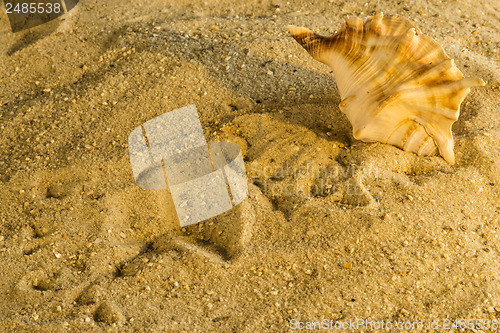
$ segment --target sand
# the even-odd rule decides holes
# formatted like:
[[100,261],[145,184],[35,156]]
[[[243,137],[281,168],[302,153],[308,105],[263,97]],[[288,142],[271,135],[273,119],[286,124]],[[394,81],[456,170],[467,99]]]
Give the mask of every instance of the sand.
[[[499,10],[497,1],[428,2],[424,1],[353,2],[250,0],[237,5],[229,1],[84,1],[61,19],[13,35],[3,9],[0,20],[0,330],[6,332],[148,331],[155,332],[285,332],[312,322],[347,324],[360,320],[366,325],[344,327],[346,331],[447,331],[457,319],[458,328],[472,318],[491,325],[500,318],[500,131]],[[385,144],[360,142],[353,138],[351,125],[339,109],[340,98],[329,68],[313,60],[287,33],[286,24],[306,26],[325,34],[334,33],[347,13],[364,16],[381,12],[407,16],[425,33],[439,42],[467,77],[482,77],[488,85],[473,89],[462,105],[460,119],[454,125],[456,165],[449,165],[441,157],[420,157]],[[134,128],[157,115],[195,103],[208,141],[232,141],[241,147],[249,180],[249,197],[233,210],[198,224],[181,229],[171,199],[165,191],[141,189],[134,183],[126,138]],[[367,324],[400,323],[403,329],[371,327]],[[403,324],[420,322],[426,325],[417,330]],[[491,326],[481,331],[497,331]]]

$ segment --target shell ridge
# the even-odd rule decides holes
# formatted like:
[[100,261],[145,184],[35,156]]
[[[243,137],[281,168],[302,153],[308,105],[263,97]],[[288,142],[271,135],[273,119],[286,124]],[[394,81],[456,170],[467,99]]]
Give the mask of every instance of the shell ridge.
[[[419,86],[423,85],[428,82],[441,82],[437,80],[444,80],[444,73],[448,71],[449,69],[453,67],[453,59],[448,58],[442,61],[433,67],[428,67],[423,70],[420,75],[416,75],[410,79],[407,80],[401,85],[400,90],[404,90],[410,88],[414,88],[415,86]],[[462,75],[458,75],[461,79]]]
[[434,61],[441,58],[445,59],[449,59],[443,47],[430,37],[425,35],[418,36],[420,45],[416,52],[408,61],[416,61],[423,64],[433,64],[433,60]]
[[426,130],[425,131],[425,127],[421,126],[418,122],[414,121],[415,125],[412,130],[403,141],[403,150],[408,151],[416,150],[418,152],[422,144],[426,142],[427,138],[429,138],[430,137]]
[[[448,109],[456,111],[457,117],[453,119],[458,120],[458,115],[460,104],[470,91],[470,87],[479,85],[483,82],[473,78],[466,78],[456,81],[447,81],[438,83],[432,86],[417,86],[412,88],[408,87],[400,87],[398,90],[399,96],[402,102],[419,99],[419,103],[415,106],[420,108],[424,105],[437,108],[436,111],[442,115],[442,110]],[[427,95],[427,99],[422,98],[423,95]]]
[[358,50],[362,40],[363,30],[363,25],[361,25],[361,30],[357,24],[354,28],[347,23],[349,19],[346,19],[346,34],[344,38],[344,42],[349,40],[349,43],[346,43],[350,49],[345,53],[345,57],[347,61],[352,63],[357,54],[356,50]]
[[447,129],[439,129],[431,123],[426,122],[422,119],[416,119],[423,124],[425,123],[424,127],[429,134],[433,139],[438,149],[441,156],[450,164],[454,164],[455,160],[453,149],[453,138],[451,130],[451,126]]
[[[375,68],[378,66],[379,67],[378,71],[377,76],[385,75],[386,77],[377,81],[381,81],[385,82],[381,85],[380,82],[373,82],[372,86],[376,85],[381,87],[387,94],[394,89],[395,83],[402,81],[401,77],[407,69],[406,67],[399,69],[395,64],[399,61],[399,57],[392,57],[387,61],[383,62],[379,59],[378,59],[372,63]],[[391,50],[398,49],[395,53],[397,54],[400,53],[404,54],[412,46],[409,42],[404,45],[404,51],[402,50],[402,46],[397,44],[396,41],[392,43],[388,44],[387,49]],[[369,77],[371,73],[367,72],[356,82],[361,83],[361,78],[365,79]],[[387,70],[387,68],[395,68],[399,71],[391,73]],[[411,31],[414,32],[414,28],[410,28]],[[386,43],[384,41],[384,46]]]
[[[408,129],[410,125],[408,124],[416,124],[416,122],[412,119],[404,119],[400,121],[393,127],[393,128],[391,132],[387,135],[387,138],[384,143],[390,143],[392,138],[394,138],[396,133],[399,132],[404,125],[408,126],[408,128],[404,131],[405,133],[405,137],[408,136]],[[406,141],[404,138],[403,140],[398,140],[404,144],[405,140]],[[399,148],[403,148],[402,146]]]
[[372,58],[367,58],[363,63],[357,70],[354,70],[352,75],[353,79],[352,86],[358,85],[362,85],[364,81],[365,82],[368,77],[378,74],[377,71],[378,62],[377,60]]
[[432,137],[429,136],[422,144],[418,150],[417,154],[421,156],[431,156],[435,155],[438,151],[438,149]]
[[[429,113],[432,109],[435,113],[432,118],[433,121],[438,117],[444,117],[442,118],[447,119],[452,123],[458,119],[459,113],[457,110],[443,107],[439,107],[421,104],[422,105],[416,105],[407,103],[406,106],[415,110],[417,115],[423,118],[426,118],[424,115]],[[427,119],[429,121],[431,120],[428,116]]]

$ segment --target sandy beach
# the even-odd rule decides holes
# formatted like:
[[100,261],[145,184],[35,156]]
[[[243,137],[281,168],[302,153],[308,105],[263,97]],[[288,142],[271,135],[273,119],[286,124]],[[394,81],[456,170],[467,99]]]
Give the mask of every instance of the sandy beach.
[[[495,0],[442,2],[415,0],[365,2],[250,0],[238,4],[228,1],[107,1],[83,0],[63,17],[13,34],[3,6],[0,17],[0,332],[294,332],[320,324],[339,332],[497,332],[500,321],[500,5]],[[362,17],[380,13],[405,16],[440,44],[466,77],[482,77],[487,86],[473,88],[462,104],[460,117],[453,127],[456,161],[452,166],[439,156],[422,157],[387,144],[362,142],[354,139],[348,118],[339,110],[340,96],[330,68],[316,61],[287,33],[287,25],[304,26],[328,36],[341,27],[347,13]],[[235,142],[241,150],[248,179],[248,197],[231,211],[181,229],[171,196],[165,191],[139,188],[133,179],[127,139],[132,130],[158,115],[192,104],[197,107],[206,141]]]

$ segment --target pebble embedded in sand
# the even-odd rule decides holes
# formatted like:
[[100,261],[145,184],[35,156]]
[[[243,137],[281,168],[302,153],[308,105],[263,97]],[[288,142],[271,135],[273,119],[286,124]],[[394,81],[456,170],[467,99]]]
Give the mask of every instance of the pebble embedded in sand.
[[32,226],[34,230],[36,236],[40,238],[47,236],[53,233],[54,231],[54,227],[52,221],[51,221],[47,219],[36,219]]
[[60,199],[64,197],[68,194],[69,190],[68,186],[58,183],[57,184],[53,184],[48,187],[47,190],[47,197],[50,198]]
[[43,279],[35,279],[32,284],[34,289],[41,291],[43,291],[52,290],[56,288],[55,282],[53,280],[45,278],[41,278]]
[[120,320],[121,314],[119,310],[115,305],[108,302],[103,302],[97,309],[94,315],[95,320],[101,322],[108,324],[112,324],[117,322]]
[[99,288],[99,287],[94,285],[87,288],[79,295],[77,299],[77,303],[81,305],[87,305],[97,303],[97,302],[101,296],[101,292]]
[[119,268],[120,276],[124,277],[127,276],[134,276],[143,268],[143,264],[138,260],[135,260],[124,264]]

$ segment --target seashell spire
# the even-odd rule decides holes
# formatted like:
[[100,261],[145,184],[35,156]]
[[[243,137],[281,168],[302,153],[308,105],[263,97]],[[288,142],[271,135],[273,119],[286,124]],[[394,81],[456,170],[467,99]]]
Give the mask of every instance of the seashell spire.
[[451,127],[459,116],[460,104],[473,86],[485,86],[484,80],[477,78],[465,78],[437,42],[425,35],[408,19],[398,16],[383,16],[383,13],[365,18],[347,16],[344,24],[337,33],[329,37],[320,36],[306,28],[288,26],[289,33],[310,53],[313,58],[326,64],[332,68],[342,101],[339,106],[342,112],[346,114],[353,127],[353,134],[356,139],[369,142],[380,142],[387,143],[423,156],[430,156],[439,153],[448,163],[453,164],[455,160],[453,149],[454,144]]

